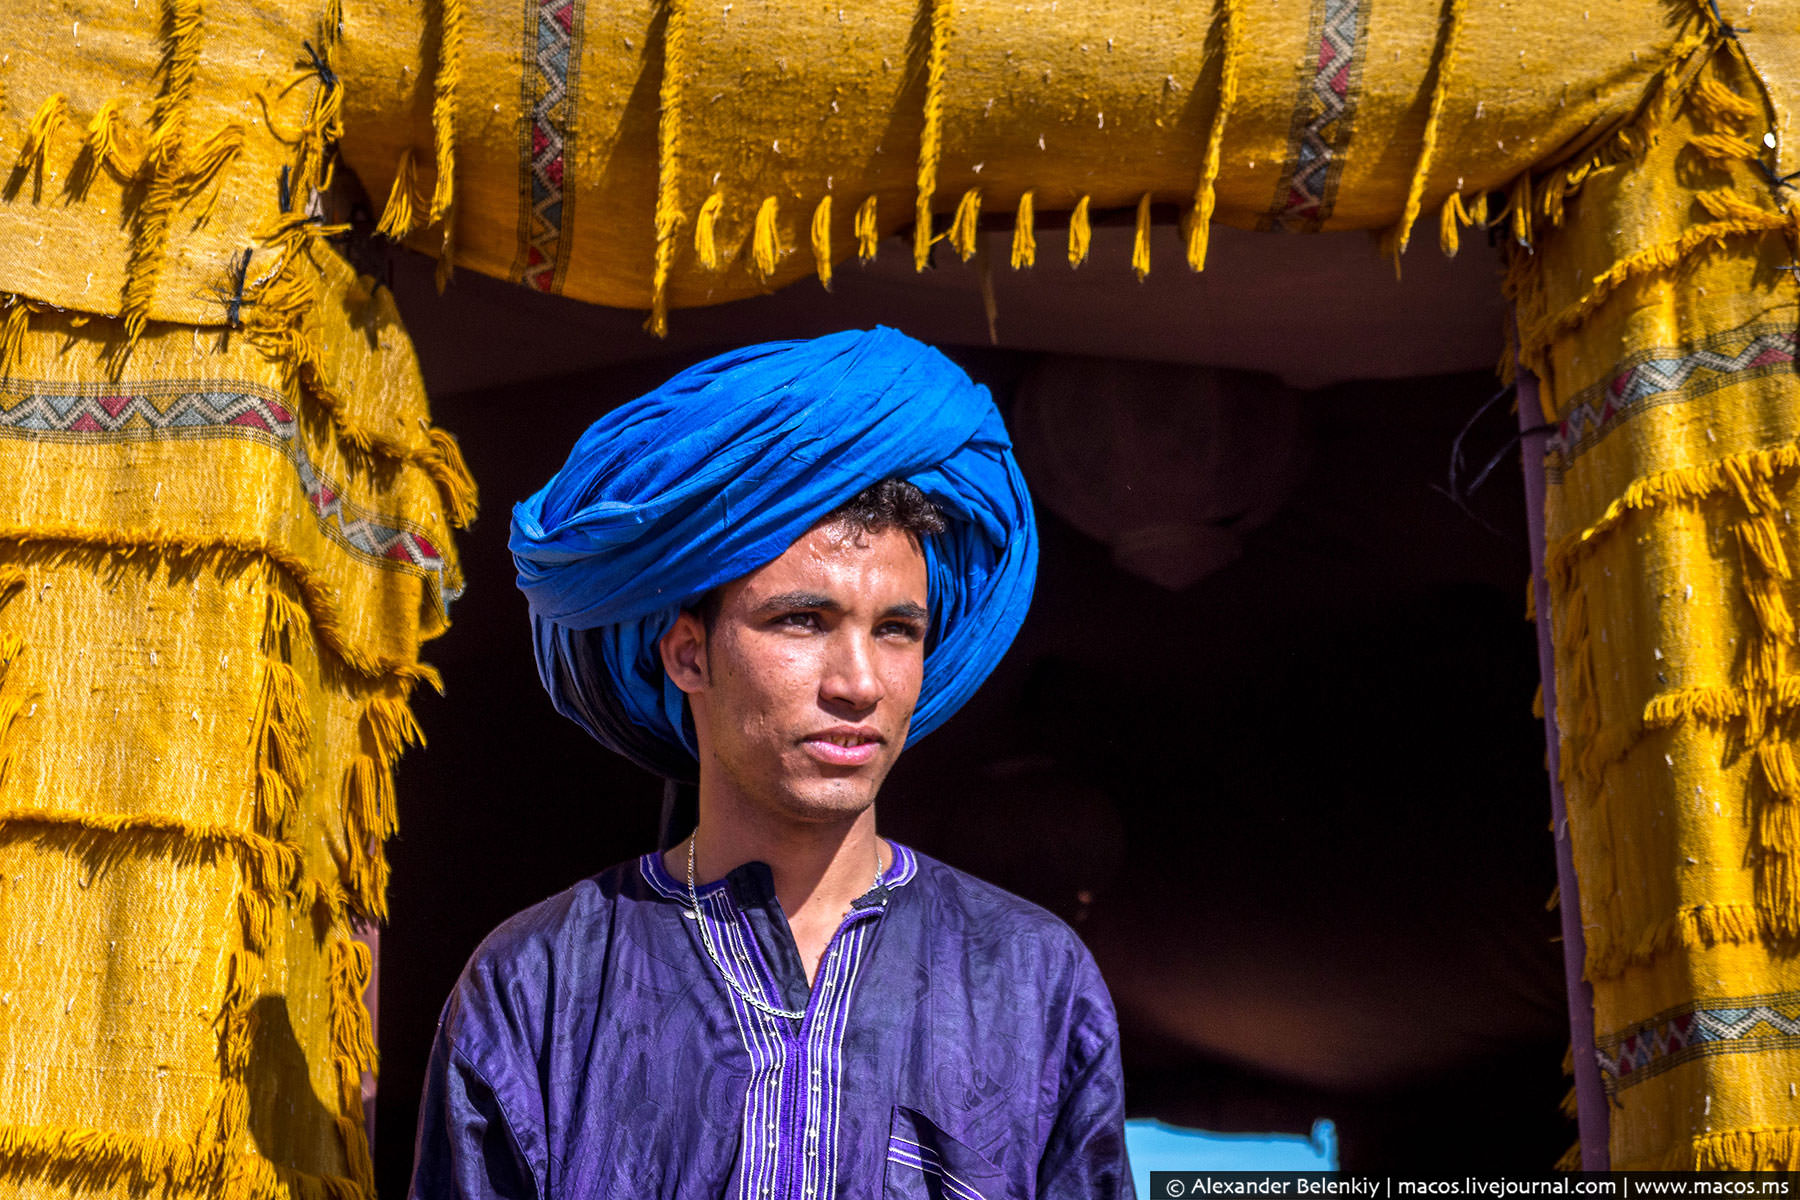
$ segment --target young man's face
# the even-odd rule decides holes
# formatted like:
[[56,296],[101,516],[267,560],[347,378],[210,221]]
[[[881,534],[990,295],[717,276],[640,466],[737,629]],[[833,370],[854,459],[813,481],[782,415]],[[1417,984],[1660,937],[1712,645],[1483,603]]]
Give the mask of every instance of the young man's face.
[[723,587],[710,633],[695,614],[684,613],[662,644],[665,667],[689,698],[699,743],[703,781],[708,772],[747,801],[785,819],[812,822],[840,820],[868,808],[902,747],[919,696],[927,625],[927,578],[924,557],[910,536],[896,529],[872,534],[836,523],[814,528],[769,565]]

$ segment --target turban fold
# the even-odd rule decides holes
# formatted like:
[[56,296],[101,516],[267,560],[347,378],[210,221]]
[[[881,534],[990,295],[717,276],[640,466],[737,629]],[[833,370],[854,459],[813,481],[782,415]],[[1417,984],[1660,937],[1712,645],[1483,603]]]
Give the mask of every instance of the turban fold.
[[930,732],[968,699],[1011,644],[1029,604],[1038,555],[1032,508],[1003,423],[990,395],[939,352],[889,328],[741,348],[698,365],[602,417],[581,436],[563,468],[536,494],[515,507],[509,543],[529,605],[539,674],[556,707],[609,747],[660,775],[692,779],[697,751],[683,695],[663,670],[657,644],[679,612],[712,588],[743,576],[777,558],[823,517],[871,484],[893,477],[911,481],[942,510],[948,528],[924,539],[931,629],[909,741]]

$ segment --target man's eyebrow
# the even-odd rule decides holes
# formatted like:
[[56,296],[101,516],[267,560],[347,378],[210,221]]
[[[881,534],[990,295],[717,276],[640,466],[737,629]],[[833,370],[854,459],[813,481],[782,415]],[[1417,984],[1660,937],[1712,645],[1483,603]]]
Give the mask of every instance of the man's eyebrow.
[[915,603],[908,601],[888,608],[883,614],[884,619],[891,618],[900,618],[914,621],[924,625],[929,625],[929,613],[925,608]]
[[793,591],[772,596],[755,606],[753,614],[764,615],[779,611],[814,610],[837,612],[842,610],[842,606],[828,596],[800,591]]

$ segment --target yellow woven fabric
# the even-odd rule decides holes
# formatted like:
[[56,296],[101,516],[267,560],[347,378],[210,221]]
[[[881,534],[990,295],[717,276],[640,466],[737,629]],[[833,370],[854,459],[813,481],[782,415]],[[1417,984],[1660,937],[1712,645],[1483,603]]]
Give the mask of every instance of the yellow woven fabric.
[[[951,213],[981,213],[1038,215],[1135,207],[1144,196],[1189,214],[1188,264],[1204,262],[1206,214],[1239,226],[1388,228],[1405,219],[1435,219],[1450,196],[1474,197],[1628,116],[1654,74],[1690,32],[1657,0],[1624,0],[1593,12],[1584,4],[1506,5],[1440,0],[1170,5],[1141,0],[1095,5],[959,0],[849,6],[812,0],[733,5],[559,0],[500,5],[375,0],[346,6],[342,51],[346,159],[401,232],[449,211],[413,243],[438,254],[450,239],[458,264],[578,298],[629,307],[712,304],[780,286],[849,257],[863,228],[888,233],[935,213],[914,253],[949,235]],[[822,237],[812,222],[830,196]],[[446,190],[439,169],[453,162],[453,187]]]
[[429,430],[416,363],[387,293],[371,291],[322,241],[296,238],[284,288],[311,296],[292,318],[245,310],[246,329],[228,333],[152,323],[130,351],[122,321],[24,309],[0,386],[0,925],[0,1194],[28,1196],[177,1194],[365,1197],[373,1193],[359,1087],[375,1056],[362,995],[370,964],[350,921],[384,916],[384,840],[395,828],[390,765],[417,733],[405,703],[416,681],[435,678],[417,659],[419,643],[444,628],[443,606],[461,587],[448,529],[470,513],[473,496],[451,442]]
[[1548,460],[1547,534],[1563,769],[1603,1075],[1612,1094],[1612,1166],[1800,1166],[1800,1056],[1791,1033],[1800,1023],[1800,861],[1800,777],[1792,755],[1800,697],[1796,655],[1793,509],[1800,506],[1800,381],[1796,377],[1795,221],[1784,193],[1756,163],[1772,121],[1761,90],[1729,28],[1708,26],[1705,43],[1667,72],[1635,124],[1591,155],[1535,181],[1529,248],[1514,253],[1522,359],[1541,375],[1546,415],[1558,423]]
[[336,131],[342,91],[330,69],[332,2],[218,5],[197,0],[156,0],[100,6],[54,1],[8,5],[6,50],[0,64],[0,289],[83,312],[205,325],[225,325],[243,254],[252,250],[252,280],[274,268],[265,240],[284,218],[305,214],[313,189],[328,183],[327,144]]

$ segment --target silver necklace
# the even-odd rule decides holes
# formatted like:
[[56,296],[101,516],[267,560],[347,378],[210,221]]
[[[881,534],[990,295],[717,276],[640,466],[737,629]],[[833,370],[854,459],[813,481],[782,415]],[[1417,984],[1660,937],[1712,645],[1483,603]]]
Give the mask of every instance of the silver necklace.
[[[704,949],[712,963],[731,988],[746,1004],[769,1015],[790,1019],[804,1019],[805,1011],[787,1010],[767,1003],[744,988],[727,968],[714,946],[698,899],[695,878],[695,854],[697,833],[690,838],[687,859],[687,884],[692,916],[699,928]],[[881,884],[880,842],[878,837],[875,841],[875,870],[873,887],[879,888]]]

